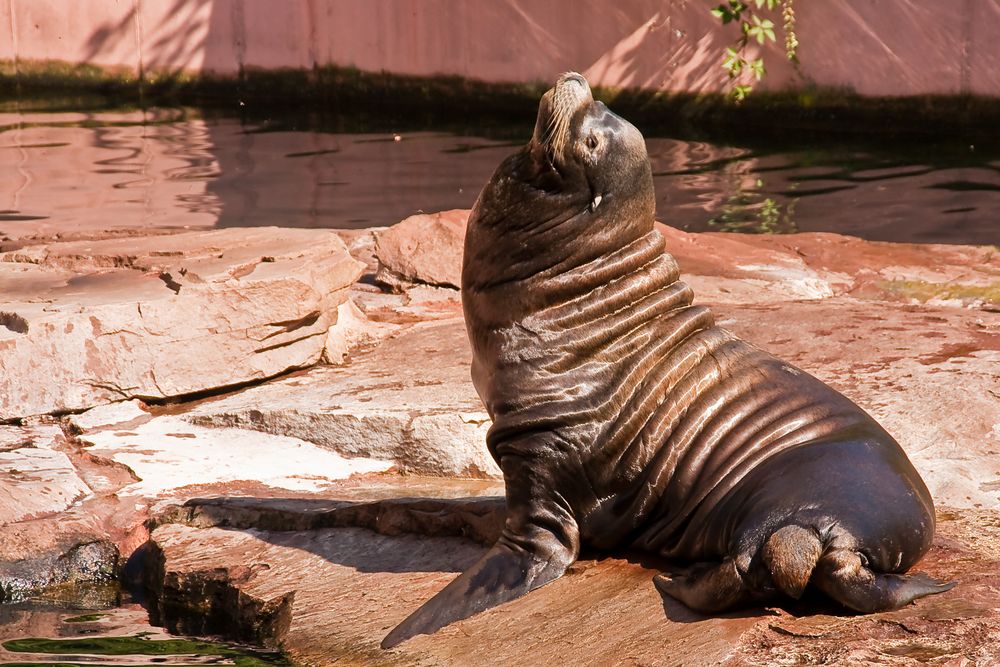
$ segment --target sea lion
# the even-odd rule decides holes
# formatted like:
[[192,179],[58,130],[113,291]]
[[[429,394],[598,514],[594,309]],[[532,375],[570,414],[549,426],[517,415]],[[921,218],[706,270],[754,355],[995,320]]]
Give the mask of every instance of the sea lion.
[[531,142],[501,164],[480,195],[469,219],[464,255],[462,297],[473,354],[472,379],[493,421],[486,444],[505,475],[507,515],[503,534],[489,552],[385,636],[385,648],[518,597],[562,575],[585,543],[601,549],[638,549],[693,565],[684,572],[654,577],[657,588],[697,611],[712,613],[785,595],[797,599],[810,584],[854,611],[888,610],[951,587],[925,575],[903,575],[931,545],[935,519],[930,493],[898,444],[863,410],[824,383],[716,326],[709,310],[696,304],[654,224],[654,195],[650,165],[640,131],[593,99],[587,81],[578,73],[567,73],[542,98]]

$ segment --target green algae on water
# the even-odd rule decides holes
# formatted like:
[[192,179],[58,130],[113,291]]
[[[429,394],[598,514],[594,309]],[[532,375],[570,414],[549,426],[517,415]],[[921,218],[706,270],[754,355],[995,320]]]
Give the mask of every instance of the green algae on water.
[[101,613],[92,613],[72,617],[64,619],[63,622],[68,623],[88,623],[97,621],[105,617],[109,616],[109,614]]
[[[258,651],[247,648],[239,648],[222,643],[184,639],[150,640],[140,635],[120,637],[92,637],[69,639],[28,638],[11,640],[1,643],[4,649],[11,652],[24,652],[66,655],[109,656],[132,655],[167,656],[179,657],[186,656],[217,656],[230,659],[238,667],[290,667],[291,663],[278,651]],[[77,663],[43,663],[47,665]]]

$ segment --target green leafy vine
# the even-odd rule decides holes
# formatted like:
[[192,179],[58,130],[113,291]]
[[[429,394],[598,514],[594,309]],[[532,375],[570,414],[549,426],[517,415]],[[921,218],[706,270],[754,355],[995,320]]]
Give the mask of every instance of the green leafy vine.
[[786,58],[796,64],[798,43],[795,30],[794,0],[748,0],[751,4],[738,0],[730,0],[711,9],[711,13],[725,25],[733,23],[740,28],[740,36],[734,44],[726,48],[723,65],[733,83],[731,94],[737,101],[742,101],[751,93],[753,86],[743,74],[748,71],[756,81],[760,81],[766,73],[763,57],[748,58],[747,47],[753,39],[759,45],[776,41],[775,24],[767,15],[775,12],[780,6]]

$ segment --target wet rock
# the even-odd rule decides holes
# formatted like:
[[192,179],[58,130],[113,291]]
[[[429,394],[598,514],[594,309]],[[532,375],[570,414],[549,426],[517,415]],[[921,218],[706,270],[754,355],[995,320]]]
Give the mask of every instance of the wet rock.
[[[145,574],[151,599],[150,616],[152,624],[165,626],[173,633],[200,635],[225,635],[237,640],[274,645],[288,633],[295,590],[274,594],[254,592],[250,587],[261,572],[270,569],[270,564],[262,561],[253,539],[243,539],[243,534],[234,534],[228,561],[222,567],[217,563],[209,570],[197,566],[205,551],[191,547],[181,556],[173,547],[172,534],[179,526],[161,528],[160,539],[150,542],[145,560]],[[197,605],[187,604],[196,599]]]
[[33,600],[31,604],[0,607],[0,663],[28,665],[98,665],[213,664],[267,665],[275,667],[289,667],[289,663],[278,652],[257,650],[247,647],[171,636],[164,629],[150,625],[148,611],[134,603],[114,601],[108,606],[102,605],[100,600],[88,600],[85,607],[62,606],[55,600],[40,604]]
[[376,235],[375,253],[380,265],[375,279],[395,290],[401,291],[410,283],[422,283],[459,288],[461,284],[461,260],[464,244],[465,231],[469,210],[456,209],[432,214],[416,214]]
[[328,345],[337,310],[362,269],[335,233],[321,230],[231,229],[149,237],[49,243],[0,254],[0,421],[38,414],[81,410],[124,398],[162,399],[251,382],[317,363]]
[[501,473],[485,448],[485,435],[490,422],[468,376],[471,354],[463,322],[453,320],[415,325],[341,367],[318,367],[292,377],[283,378],[227,397],[203,402],[181,415],[195,425],[250,429],[290,436],[320,445],[345,456],[359,456],[392,461],[402,469],[425,474],[474,477],[497,476]]
[[[233,507],[232,501],[218,500],[199,506],[202,526],[167,524],[154,529],[151,539],[160,556],[158,575],[177,583],[162,592],[177,614],[197,613],[224,583],[236,591],[225,594],[245,601],[246,608],[288,600],[289,625],[276,628],[274,635],[294,659],[308,664],[327,664],[341,660],[380,664],[466,664],[472,654],[479,664],[514,664],[530,656],[531,664],[660,664],[665,656],[687,655],[686,664],[762,665],[799,662],[904,665],[921,655],[990,664],[1000,658],[994,637],[1000,636],[1000,616],[994,598],[999,581],[1000,512],[946,509],[940,513],[938,537],[931,552],[917,568],[936,577],[959,580],[957,588],[893,612],[868,615],[848,614],[816,595],[778,607],[716,617],[701,616],[658,594],[650,581],[659,566],[643,560],[585,556],[564,577],[520,599],[448,627],[430,636],[419,636],[387,653],[377,645],[387,631],[481,555],[485,548],[463,539],[406,535],[389,536],[362,529],[313,526],[310,530],[277,531],[266,528],[276,515],[261,512],[262,525],[253,525],[248,506],[266,510],[266,502]],[[293,523],[302,526],[314,524],[314,507],[284,504],[270,509],[303,517]],[[242,519],[223,530],[216,521],[227,514],[226,505]]]
[[[117,579],[120,554],[116,546],[107,540],[95,540],[78,543],[61,552],[52,552],[16,561],[0,561],[0,603],[16,602],[35,595],[58,596],[72,596],[73,585],[109,583]],[[91,592],[92,588],[84,588],[85,593]]]
[[[97,472],[76,454],[58,425],[37,425],[29,427],[0,426],[0,603],[43,595],[59,597],[69,595],[90,596],[103,590],[84,586],[106,583],[116,578],[120,543],[126,547],[128,541],[116,522],[128,515],[118,501],[97,502],[97,493],[114,475]],[[145,516],[128,507],[134,517],[130,530],[140,526]],[[121,486],[112,484],[105,492],[112,493]]]

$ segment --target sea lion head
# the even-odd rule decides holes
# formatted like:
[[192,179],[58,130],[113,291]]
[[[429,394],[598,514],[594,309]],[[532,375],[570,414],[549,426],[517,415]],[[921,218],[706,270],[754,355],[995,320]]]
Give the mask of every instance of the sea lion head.
[[540,162],[545,161],[563,177],[564,184],[569,187],[579,187],[578,177],[584,178],[590,195],[589,208],[593,212],[614,200],[618,208],[624,208],[640,216],[645,212],[652,218],[653,192],[648,157],[642,135],[632,124],[609,110],[604,103],[594,100],[588,83],[583,76],[575,72],[568,72],[561,75],[554,86],[544,94],[540,102],[535,128],[530,144],[533,157]]
[[542,96],[533,135],[527,145],[500,165],[474,207],[467,234],[463,288],[486,288],[492,283],[506,283],[565,272],[621,248],[652,230],[655,208],[651,171],[643,137],[632,124],[610,111],[604,103],[595,100],[584,76],[570,71],[560,76],[555,85]]

